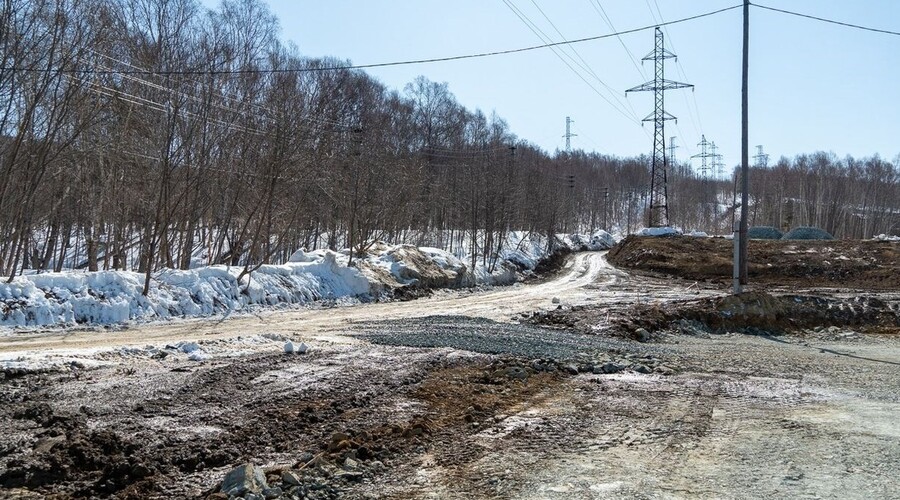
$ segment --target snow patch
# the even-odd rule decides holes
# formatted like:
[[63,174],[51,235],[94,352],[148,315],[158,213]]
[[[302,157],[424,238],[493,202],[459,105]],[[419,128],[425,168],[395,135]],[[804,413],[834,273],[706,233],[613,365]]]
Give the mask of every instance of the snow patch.
[[642,236],[657,237],[678,235],[682,234],[681,230],[673,227],[654,227],[650,228],[643,228],[635,233],[638,236]]

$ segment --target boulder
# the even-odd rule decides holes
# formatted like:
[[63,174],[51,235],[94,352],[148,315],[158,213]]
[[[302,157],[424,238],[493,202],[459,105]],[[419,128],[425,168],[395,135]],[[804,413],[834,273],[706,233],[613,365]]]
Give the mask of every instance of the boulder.
[[246,496],[247,493],[259,494],[268,487],[265,476],[262,470],[253,465],[248,463],[239,466],[228,473],[223,481],[220,491],[231,496]]

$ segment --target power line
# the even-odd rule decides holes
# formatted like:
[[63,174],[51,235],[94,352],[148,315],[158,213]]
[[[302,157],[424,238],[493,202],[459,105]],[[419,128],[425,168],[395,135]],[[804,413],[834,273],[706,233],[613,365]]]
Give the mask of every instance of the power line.
[[[623,111],[624,107],[621,109],[602,93],[579,72],[559,53],[555,47],[550,47],[554,54],[574,73],[583,81],[600,97],[605,101],[614,109],[628,119],[636,124],[640,124],[639,119],[635,113],[631,113],[635,116],[628,116],[627,112]],[[522,22],[539,38],[543,41],[548,41],[552,39],[548,36],[509,0],[502,0]],[[568,57],[577,65],[580,66],[568,53],[562,52]],[[617,101],[619,99],[613,94],[612,94]]]
[[776,8],[754,3],[751,3],[752,6],[762,9],[781,13],[822,22],[833,24],[846,27],[896,36],[900,36],[900,32],[893,31],[875,28],[819,17],[787,10]]
[[[590,65],[582,56],[574,46],[569,46],[569,48],[572,52],[584,65],[580,65],[586,72],[592,76],[611,93],[619,104],[622,105],[622,101],[616,96],[617,92],[599,77],[596,72],[592,69]],[[544,18],[556,32],[564,42],[568,40],[548,16],[535,0],[531,0],[531,2],[537,9]],[[631,113],[637,122],[639,118],[628,100],[625,101],[631,109]],[[552,39],[544,33],[548,41]]]
[[[591,5],[613,32],[615,32],[615,28],[610,17],[603,7],[599,0],[590,0]],[[617,39],[625,50],[633,64],[641,76],[643,80],[647,79],[641,67],[637,62],[636,58],[632,52],[624,42],[624,41],[620,35],[616,34]]]
[[[728,7],[662,23],[639,27],[612,33],[512,49],[444,57],[369,64],[306,68],[275,68],[253,69],[211,70],[180,70],[158,71],[141,70],[125,71],[129,74],[184,75],[208,75],[298,73],[332,71],[362,69],[443,62],[512,54],[593,41],[644,31],[660,26],[672,25],[691,21],[719,14],[742,7],[741,4]],[[100,71],[91,69],[33,68],[24,68],[0,66],[0,70],[9,71],[76,73],[109,73],[109,71]]]

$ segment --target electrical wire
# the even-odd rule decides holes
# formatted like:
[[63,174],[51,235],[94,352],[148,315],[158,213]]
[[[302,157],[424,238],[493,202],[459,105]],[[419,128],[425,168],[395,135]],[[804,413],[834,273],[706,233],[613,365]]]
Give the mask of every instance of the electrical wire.
[[[631,104],[627,99],[624,104],[617,96],[618,92],[603,81],[586,60],[582,56],[574,46],[568,45],[567,48],[583,63],[582,68],[608,90],[618,103],[624,107],[627,104],[633,117],[638,121],[639,117]],[[565,36],[539,5],[535,0],[530,0],[538,11],[556,32],[564,42],[568,40]],[[547,41],[552,39],[547,35]]]
[[[312,68],[276,68],[225,70],[171,70],[157,71],[141,70],[127,71],[128,74],[184,75],[225,75],[248,74],[301,73],[363,69],[442,62],[489,57],[527,52],[541,49],[599,40],[653,29],[657,26],[667,26],[691,21],[719,14],[742,7],[744,4],[739,4],[663,23],[639,27],[612,33],[512,49],[461,55],[380,63]],[[41,68],[24,68],[0,66],[0,70],[5,71],[86,73],[102,73],[95,70],[89,69]]]
[[[609,27],[612,32],[617,32],[612,22],[611,18],[605,10],[599,0],[589,0],[589,2],[594,9]],[[621,36],[617,34],[616,37],[624,49],[643,80],[648,80],[642,68],[638,63],[636,58],[632,52],[624,42]]]
[[[559,53],[555,47],[550,48],[556,56],[577,76],[614,109],[635,124],[640,124],[639,119],[633,112],[633,116],[629,116],[623,106],[621,109],[602,93],[579,72]],[[502,0],[522,22],[541,40],[546,42],[552,40],[542,31],[523,13],[509,0]],[[577,65],[577,61],[572,61]],[[567,53],[566,56],[571,57]]]
[[818,21],[861,30],[896,36],[900,36],[900,32],[864,26],[840,21],[805,14],[791,11],[754,3],[749,4],[758,8],[785,14]]

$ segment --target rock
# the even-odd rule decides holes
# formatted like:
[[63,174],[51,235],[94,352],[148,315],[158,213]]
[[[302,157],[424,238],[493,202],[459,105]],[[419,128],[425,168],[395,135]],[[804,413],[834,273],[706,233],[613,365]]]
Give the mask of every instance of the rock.
[[338,480],[344,480],[350,482],[357,482],[362,480],[363,476],[363,472],[349,471],[343,471],[335,474],[334,478]]
[[307,464],[309,462],[315,458],[313,454],[308,452],[302,452],[298,458],[298,464],[303,465]]
[[606,374],[611,374],[621,372],[625,367],[619,364],[612,362],[603,364],[600,368],[600,372]]
[[301,342],[297,347],[296,345],[296,350],[295,352],[299,354],[306,354],[309,348],[308,347],[305,343]]
[[200,350],[200,345],[196,342],[180,342],[177,347],[181,352],[187,354]]
[[579,371],[577,366],[572,364],[562,366],[563,370],[569,374],[574,375],[578,375]]
[[352,458],[347,457],[344,462],[344,466],[352,469],[358,467],[358,462]]
[[292,341],[288,340],[284,345],[284,352],[288,354],[293,354],[296,350],[295,346]]
[[281,477],[282,482],[287,485],[292,486],[299,486],[302,482],[299,476],[295,473],[291,471],[283,471]]
[[665,376],[670,376],[675,374],[675,370],[665,365],[660,365],[655,368],[655,372]]
[[645,342],[649,342],[651,339],[650,333],[646,329],[642,328],[638,328],[635,332],[636,340],[643,343]]
[[270,487],[272,488],[267,488],[262,491],[262,495],[268,500],[279,498],[283,493],[281,488],[277,487]]
[[502,373],[507,377],[512,379],[523,380],[527,379],[529,375],[528,371],[521,367],[517,366],[507,367]]
[[652,372],[650,368],[643,364],[636,364],[638,365],[633,365],[632,368],[635,372],[643,374],[648,374]]
[[560,302],[561,302],[559,297],[553,297],[551,302],[554,304],[560,304]]
[[334,443],[338,443],[342,441],[346,441],[350,439],[350,437],[347,433],[341,432],[335,432],[331,437],[331,442]]
[[244,495],[247,499],[246,493],[258,493],[268,488],[263,471],[250,464],[244,464],[234,469],[228,473],[223,481],[220,491],[231,496],[239,496]]

